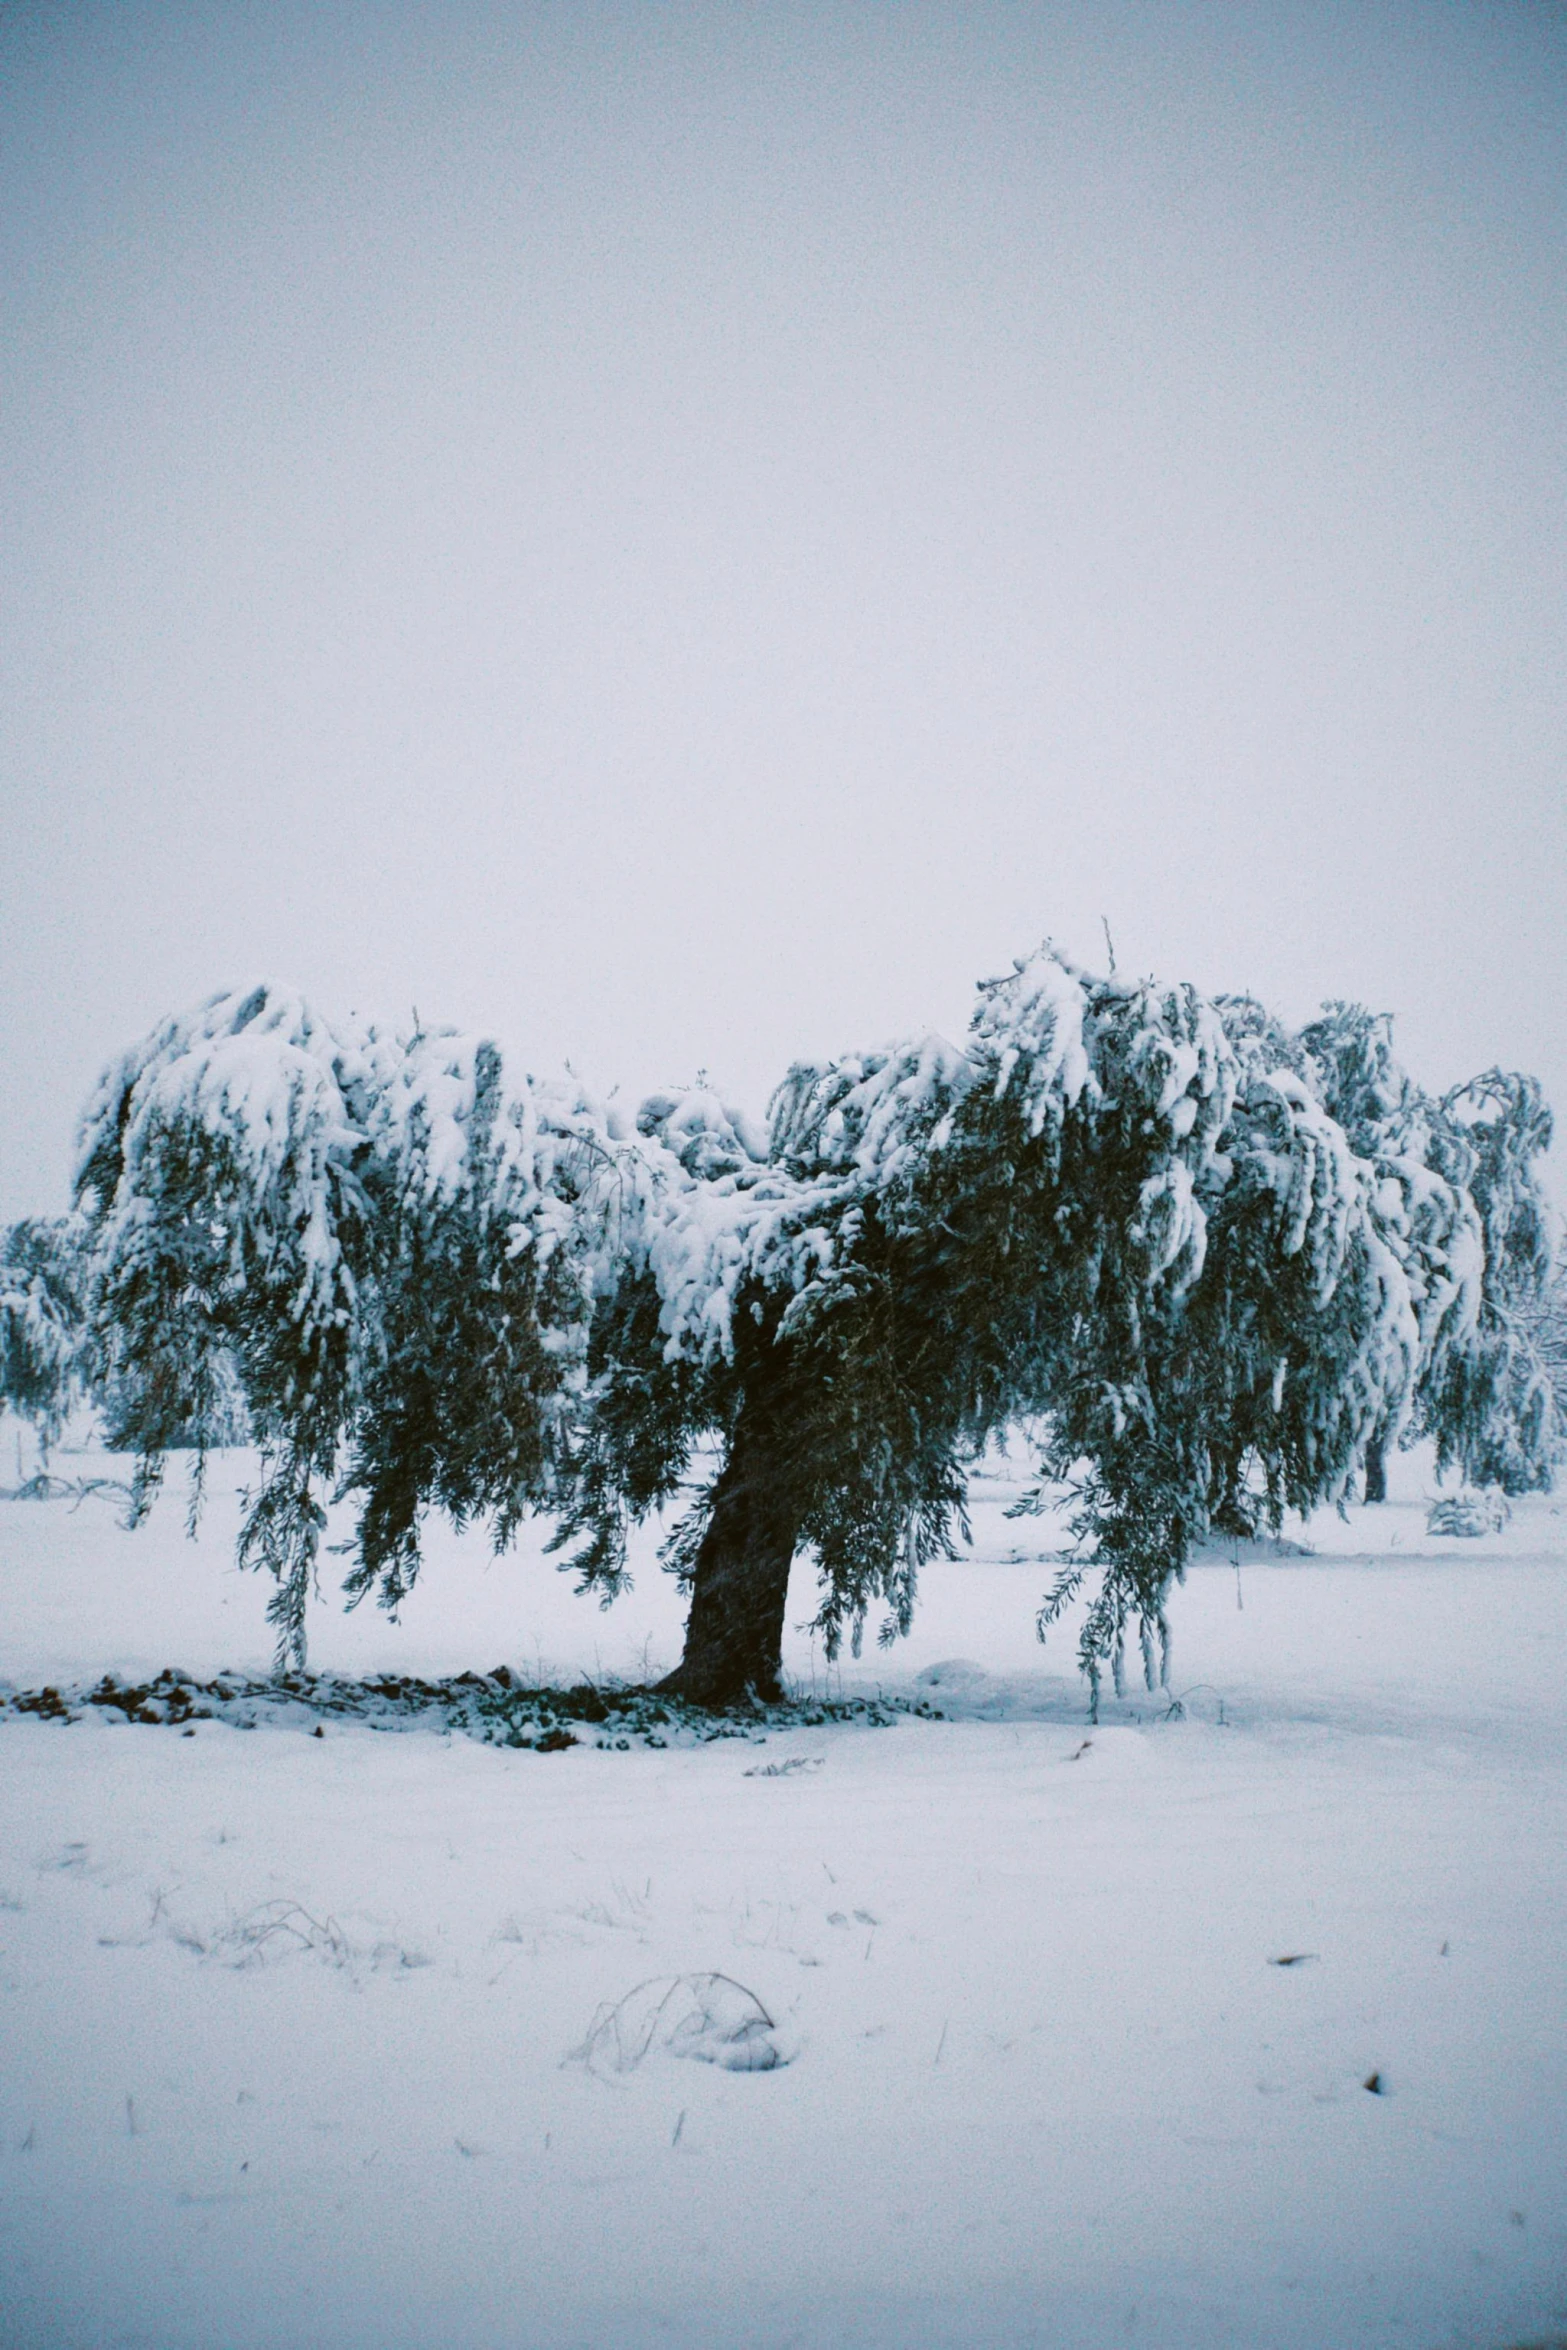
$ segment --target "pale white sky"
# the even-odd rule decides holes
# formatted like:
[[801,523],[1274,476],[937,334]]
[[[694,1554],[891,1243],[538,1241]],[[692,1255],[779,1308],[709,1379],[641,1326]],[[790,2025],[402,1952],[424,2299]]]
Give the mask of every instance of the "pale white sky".
[[100,1064],[167,1011],[254,974],[290,979],[331,1010],[455,1021],[633,1090],[709,1071],[758,1110],[789,1059],[966,1020],[972,982],[1048,935],[1095,963],[1108,917],[1122,967],[1260,992],[1294,1018],[1334,994],[1395,1010],[1405,1057],[1436,1086],[1498,1060],[1536,1070],[1567,1114],[1567,529],[1567,14],[1542,4],[716,5],[0,0],[0,1003],[0,1216],[63,1206],[74,1116]]

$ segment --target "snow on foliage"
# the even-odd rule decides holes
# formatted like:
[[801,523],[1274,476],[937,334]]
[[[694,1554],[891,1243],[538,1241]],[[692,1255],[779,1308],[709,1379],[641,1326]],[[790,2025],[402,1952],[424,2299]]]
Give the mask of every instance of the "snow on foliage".
[[169,1278],[171,1250],[190,1274],[235,1289],[260,1280],[305,1337],[351,1321],[355,1287],[344,1253],[341,1229],[358,1205],[352,1161],[363,1138],[349,1096],[362,1088],[365,1072],[360,1051],[323,1025],[293,991],[259,987],[215,996],[189,1015],[169,1021],[107,1071],[84,1115],[79,1145],[77,1185],[95,1220],[98,1273],[106,1301],[134,1308],[148,1286]]
[[995,1098],[1002,1099],[1016,1076],[1027,1131],[1037,1136],[1048,1120],[1058,1120],[1061,1108],[1074,1106],[1093,1079],[1083,1034],[1090,1000],[1079,976],[1054,954],[1041,954],[1017,965],[1013,974],[984,987],[970,1027],[975,1049],[993,1062]]
[[85,1387],[88,1375],[80,1289],[83,1234],[74,1219],[24,1219],[0,1234],[0,1403],[31,1423],[45,1456],[59,1437],[68,1414]]
[[[205,1426],[223,1363],[235,1366],[267,1464],[241,1550],[276,1573],[279,1636],[297,1655],[329,1485],[360,1496],[359,1555],[347,1588],[396,1606],[418,1571],[421,1514],[486,1515],[503,1542],[526,1510],[553,1511],[584,1583],[618,1589],[628,1526],[681,1491],[696,1448],[712,1439],[765,1483],[774,1532],[817,1556],[829,1645],[884,1600],[889,1633],[907,1625],[918,1567],[962,1525],[964,1469],[997,1430],[1034,1428],[1042,1477],[1074,1484],[1082,1549],[1045,1604],[1048,1622],[1092,1568],[1101,1578],[1081,1653],[1094,1680],[1136,1619],[1147,1659],[1168,1640],[1163,1603],[1195,1540],[1343,1496],[1368,1447],[1425,1431],[1473,1476],[1537,1482],[1558,1447],[1553,1393],[1525,1324],[1549,1270],[1551,1229],[1533,1168],[1550,1130],[1536,1087],[1495,1073],[1437,1102],[1395,1063],[1387,1024],[1344,1004],[1293,1036],[1254,1001],[1083,973],[1046,948],[981,986],[963,1047],[930,1036],[787,1073],[760,1128],[707,1083],[648,1096],[628,1122],[571,1080],[538,1082],[480,1037],[337,1029],[281,988],[223,994],[161,1028],[107,1072],[84,1121],[79,1190],[92,1232],[91,1291],[105,1355],[137,1393],[145,1489],[176,1424]],[[722,1471],[671,1536],[670,1564],[700,1581],[724,1486]]]

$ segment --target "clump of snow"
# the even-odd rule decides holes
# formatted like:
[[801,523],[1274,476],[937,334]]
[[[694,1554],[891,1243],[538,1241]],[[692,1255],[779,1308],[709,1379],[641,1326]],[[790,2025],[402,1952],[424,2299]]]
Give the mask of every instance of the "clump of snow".
[[1511,1512],[1506,1496],[1496,1488],[1483,1491],[1466,1490],[1435,1500],[1427,1514],[1426,1529],[1430,1534],[1474,1539],[1499,1531],[1509,1523]]
[[1083,1037],[1089,1006],[1084,979],[1048,950],[1018,963],[1011,974],[983,988],[972,1031],[977,1047],[993,1056],[996,1099],[1004,1097],[1020,1065],[1026,1073],[1023,1082],[1024,1113],[1029,1132],[1037,1135],[1062,1106],[1071,1107],[1095,1083]]
[[920,1686],[948,1693],[970,1696],[988,1690],[992,1678],[984,1667],[968,1659],[956,1658],[942,1660],[923,1669],[916,1677]]
[[619,2077],[636,2070],[654,2053],[703,2062],[731,2072],[770,2072],[791,2061],[773,2018],[754,1993],[723,1973],[706,1972],[654,1978],[637,1986],[612,2005],[600,2008],[576,2059],[601,2076]]

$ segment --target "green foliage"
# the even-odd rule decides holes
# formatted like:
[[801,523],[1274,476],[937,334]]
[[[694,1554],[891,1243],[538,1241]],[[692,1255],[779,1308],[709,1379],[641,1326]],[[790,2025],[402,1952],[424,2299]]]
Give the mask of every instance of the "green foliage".
[[578,1090],[511,1077],[496,1046],[449,1036],[341,1036],[280,990],[219,998],[153,1036],[108,1076],[88,1117],[81,1176],[101,1355],[133,1393],[145,1491],[177,1430],[211,1431],[223,1378],[237,1379],[265,1458],[241,1552],[278,1578],[273,1620],[296,1659],[330,1491],[359,1499],[348,1594],[396,1607],[417,1577],[424,1514],[484,1519],[502,1545],[528,1510],[548,1512],[580,1586],[608,1600],[623,1585],[629,1529],[684,1497],[665,1562],[688,1579],[698,1568],[715,1490],[708,1466],[746,1440],[774,1522],[815,1556],[829,1653],[881,1609],[883,1639],[908,1627],[921,1566],[962,1536],[966,1472],[992,1435],[1031,1429],[1042,1483],[1071,1489],[1077,1553],[1040,1613],[1043,1631],[1094,1578],[1079,1653],[1094,1692],[1135,1633],[1148,1675],[1165,1669],[1169,1589],[1206,1533],[1277,1529],[1284,1511],[1343,1499],[1369,1445],[1425,1432],[1472,1478],[1518,1488],[1547,1478],[1561,1438],[1539,1331],[1551,1230],[1535,1167],[1551,1130],[1537,1086],[1496,1072],[1434,1101],[1395,1062],[1388,1023],[1342,1003],[1293,1036],[1254,1001],[1084,975],[1045,950],[981,989],[963,1050],[932,1039],[788,1073],[761,1136],[705,1086],[650,1098],[628,1131]]

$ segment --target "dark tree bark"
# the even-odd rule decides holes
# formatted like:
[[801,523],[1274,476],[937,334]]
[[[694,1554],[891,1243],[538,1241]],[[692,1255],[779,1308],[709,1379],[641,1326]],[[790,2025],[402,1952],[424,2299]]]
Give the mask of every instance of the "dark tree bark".
[[1366,1503],[1385,1503],[1387,1496],[1384,1440],[1378,1434],[1369,1441],[1366,1448],[1364,1468],[1364,1499]]
[[790,1568],[797,1540],[799,1512],[790,1493],[782,1426],[765,1393],[746,1397],[737,1420],[725,1465],[715,1485],[711,1515],[697,1556],[682,1662],[660,1687],[697,1705],[716,1708],[755,1699],[770,1702],[780,1695],[781,1646]]

